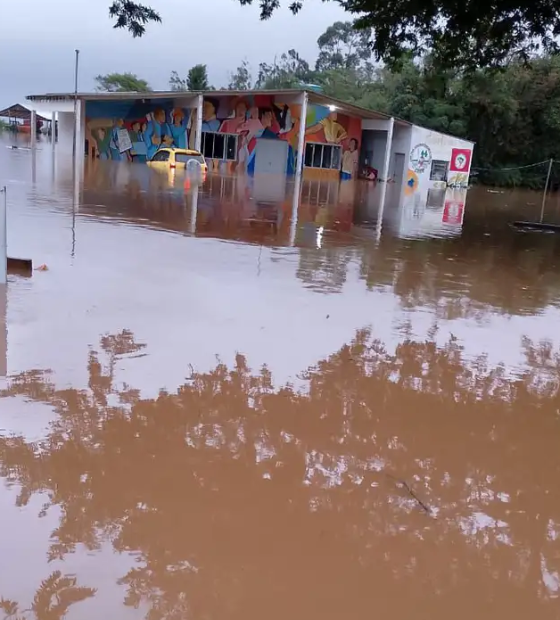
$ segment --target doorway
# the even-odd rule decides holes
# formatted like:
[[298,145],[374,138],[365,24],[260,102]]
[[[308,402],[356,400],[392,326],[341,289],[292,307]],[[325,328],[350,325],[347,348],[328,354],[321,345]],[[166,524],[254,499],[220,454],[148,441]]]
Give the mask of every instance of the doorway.
[[254,170],[255,174],[274,174],[287,175],[288,151],[288,142],[284,140],[261,138],[256,140],[255,155],[255,163]]

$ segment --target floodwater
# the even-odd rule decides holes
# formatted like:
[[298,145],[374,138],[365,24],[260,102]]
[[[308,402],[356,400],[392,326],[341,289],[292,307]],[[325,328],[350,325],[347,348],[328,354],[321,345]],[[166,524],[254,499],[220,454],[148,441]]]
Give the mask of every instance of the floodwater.
[[[143,166],[88,165],[82,182],[74,183],[70,161],[42,142],[34,158],[28,150],[10,150],[0,141],[0,184],[8,188],[8,253],[48,267],[27,277],[13,274],[0,294],[0,363],[6,366],[0,385],[0,609],[10,618],[92,620],[101,617],[154,620],[304,617],[331,620],[380,617],[412,620],[560,618],[560,239],[554,235],[516,232],[507,223],[516,219],[539,219],[541,198],[538,193],[469,190],[463,219],[417,203],[401,210],[391,199],[379,218],[377,188],[305,180],[299,203],[293,200],[293,187],[274,180],[211,176],[204,182],[156,173]],[[556,195],[546,202],[546,220],[560,221]]]

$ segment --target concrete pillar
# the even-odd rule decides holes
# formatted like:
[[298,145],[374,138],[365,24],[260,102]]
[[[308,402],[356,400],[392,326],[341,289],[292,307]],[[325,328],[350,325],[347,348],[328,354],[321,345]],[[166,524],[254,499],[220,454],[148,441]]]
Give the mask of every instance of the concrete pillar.
[[2,187],[0,190],[0,286],[5,285],[7,280],[7,194],[6,187]]
[[203,111],[203,95],[199,93],[197,100],[197,105],[196,128],[196,133],[195,150],[200,152],[202,147],[202,133]]
[[55,151],[56,139],[56,112],[52,111],[51,124],[51,144],[53,152]]
[[37,140],[37,132],[36,134],[37,126],[37,119],[35,110],[31,110],[30,125],[30,131],[31,147],[33,150],[36,148]]
[[300,116],[300,121],[298,137],[298,146],[296,164],[296,178],[302,174],[305,150],[305,139],[308,98],[308,93],[304,92],[302,96],[302,100]]
[[383,168],[381,179],[386,182],[388,181],[390,162],[392,148],[392,144],[394,129],[394,118],[389,119],[389,125],[387,129],[387,139],[386,143],[384,163]]

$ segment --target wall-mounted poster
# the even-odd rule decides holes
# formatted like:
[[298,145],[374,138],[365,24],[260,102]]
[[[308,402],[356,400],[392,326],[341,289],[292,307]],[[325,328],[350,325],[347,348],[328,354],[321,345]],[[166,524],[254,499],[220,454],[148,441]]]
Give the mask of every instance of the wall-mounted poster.
[[455,172],[465,173],[469,170],[471,157],[471,150],[467,149],[454,148],[452,149],[450,165],[449,170]]
[[446,200],[442,217],[442,222],[447,224],[456,225],[462,224],[463,219],[464,207],[464,202],[459,201],[455,200]]

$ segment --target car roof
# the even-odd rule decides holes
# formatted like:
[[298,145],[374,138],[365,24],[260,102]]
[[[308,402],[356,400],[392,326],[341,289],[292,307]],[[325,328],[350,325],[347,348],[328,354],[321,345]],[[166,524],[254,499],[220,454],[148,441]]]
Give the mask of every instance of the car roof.
[[191,149],[186,149],[174,147],[161,147],[158,151],[164,151],[162,150],[178,153],[190,155],[200,155],[202,154],[198,151]]

